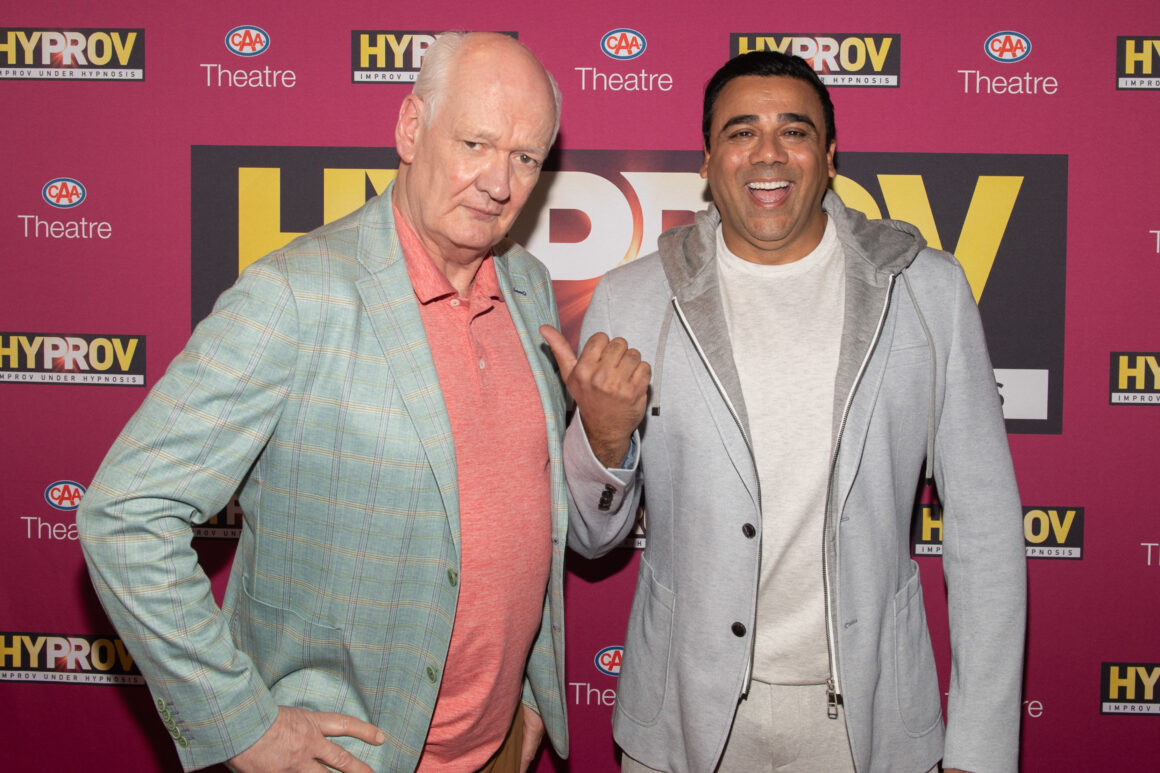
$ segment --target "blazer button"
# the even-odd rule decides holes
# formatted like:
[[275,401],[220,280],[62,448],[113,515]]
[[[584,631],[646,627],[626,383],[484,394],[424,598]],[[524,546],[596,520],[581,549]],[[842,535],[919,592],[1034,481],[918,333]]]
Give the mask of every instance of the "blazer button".
[[438,674],[437,669],[433,666],[429,665],[426,669],[426,674],[428,679],[431,683],[435,683],[437,679]]
[[746,629],[745,625],[740,622],[734,622],[731,627],[732,632],[735,636],[740,637],[744,637],[746,633]]
[[742,526],[742,531],[745,537],[752,539],[756,534],[756,529],[751,523],[747,523]]
[[615,493],[615,489],[610,484],[606,484],[601,494],[598,504],[599,511],[609,511]]
[[452,587],[456,587],[458,580],[458,575],[455,569],[447,569],[447,575],[449,582]]

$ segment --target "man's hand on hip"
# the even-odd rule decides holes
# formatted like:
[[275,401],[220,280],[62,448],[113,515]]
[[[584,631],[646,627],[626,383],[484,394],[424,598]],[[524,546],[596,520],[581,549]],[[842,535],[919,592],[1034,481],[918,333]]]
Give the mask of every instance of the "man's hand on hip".
[[609,339],[605,333],[596,333],[586,342],[578,358],[565,336],[552,326],[542,325],[539,330],[549,345],[560,369],[561,377],[580,410],[587,437],[594,454],[608,468],[619,467],[629,449],[631,436],[644,417],[651,374],[650,365],[642,360],[638,351],[629,347],[623,338]]
[[523,738],[520,763],[520,773],[525,773],[537,756],[545,731],[545,727],[542,719],[539,714],[524,705],[522,710],[523,732]]
[[382,744],[387,738],[377,726],[348,715],[326,712],[316,712],[299,708],[280,706],[275,721],[251,747],[229,760],[230,765],[240,773],[264,773],[306,771],[317,773],[320,762],[343,773],[374,773],[369,766],[328,738],[338,736],[354,737],[374,745]]

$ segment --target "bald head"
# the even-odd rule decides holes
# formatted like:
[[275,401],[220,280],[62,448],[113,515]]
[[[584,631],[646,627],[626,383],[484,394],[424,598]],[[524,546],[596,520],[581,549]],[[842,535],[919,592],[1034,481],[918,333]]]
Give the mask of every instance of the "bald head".
[[545,90],[551,105],[553,127],[549,144],[554,143],[559,127],[561,107],[561,95],[556,81],[529,49],[512,36],[491,32],[469,32],[451,31],[441,33],[425,53],[421,70],[412,91],[426,104],[424,119],[429,122],[433,119],[439,105],[447,95],[449,83],[456,72],[465,70],[488,73],[488,77],[504,79],[518,75]]

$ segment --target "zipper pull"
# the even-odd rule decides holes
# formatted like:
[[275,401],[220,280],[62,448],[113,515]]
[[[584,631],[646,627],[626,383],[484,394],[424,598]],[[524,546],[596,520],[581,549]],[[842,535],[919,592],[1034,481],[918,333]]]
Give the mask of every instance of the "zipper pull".
[[829,719],[835,720],[839,717],[838,707],[842,702],[841,697],[836,690],[834,679],[830,678],[826,680],[827,690],[827,715]]

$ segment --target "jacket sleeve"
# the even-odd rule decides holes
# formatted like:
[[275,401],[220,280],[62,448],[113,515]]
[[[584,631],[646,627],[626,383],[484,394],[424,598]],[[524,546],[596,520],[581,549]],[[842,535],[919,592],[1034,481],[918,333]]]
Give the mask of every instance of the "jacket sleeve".
[[188,770],[221,762],[248,748],[267,730],[278,708],[248,656],[235,646],[224,615],[213,599],[210,583],[191,544],[192,525],[205,522],[229,502],[273,433],[293,372],[296,354],[296,314],[291,290],[273,262],[256,263],[220,298],[212,315],[202,322],[113,445],[86,494],[77,516],[81,544],[95,588],[105,609],[149,684],[158,711],[175,742],[183,765]]
[[1021,508],[1000,402],[976,304],[961,269],[956,265],[953,335],[947,360],[943,401],[935,439],[935,477],[943,512],[943,568],[947,584],[952,661],[943,766],[971,771],[1017,771],[1026,607],[1026,565]]
[[[566,432],[564,443],[564,464],[570,499],[570,526],[568,534],[568,546],[585,557],[594,558],[607,553],[624,539],[633,527],[641,493],[640,480],[641,460],[639,431],[634,432],[626,469],[608,469],[595,457],[588,442],[581,413],[577,410]],[[606,276],[599,282],[590,302],[582,325],[580,341],[585,342],[596,332],[604,332],[611,337],[617,334],[610,323],[608,281]]]

